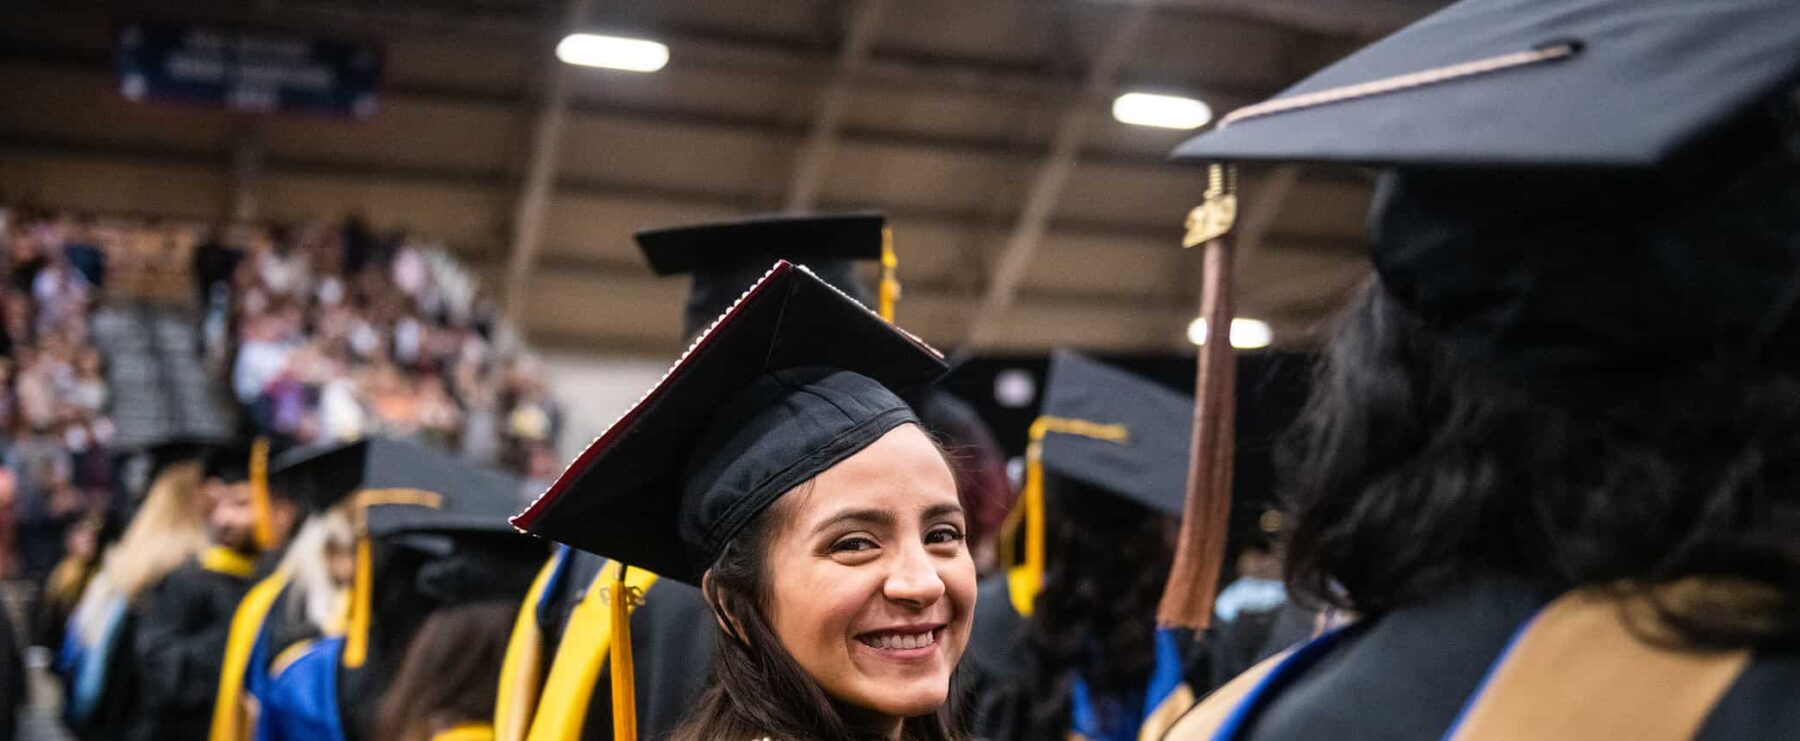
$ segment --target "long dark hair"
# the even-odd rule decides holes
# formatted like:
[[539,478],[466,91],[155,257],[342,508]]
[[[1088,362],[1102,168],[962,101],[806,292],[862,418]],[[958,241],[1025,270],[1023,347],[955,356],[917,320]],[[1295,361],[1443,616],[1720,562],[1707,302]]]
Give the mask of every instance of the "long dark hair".
[[[1344,316],[1317,375],[1312,399],[1282,450],[1286,497],[1293,512],[1287,579],[1298,594],[1369,614],[1406,606],[1483,572],[1522,576],[1553,590],[1602,585],[1651,599],[1685,644],[1720,647],[1800,644],[1800,442],[1800,378],[1786,371],[1750,370],[1743,362],[1712,361],[1659,389],[1614,400],[1559,400],[1469,363],[1375,284],[1370,284]],[[1690,577],[1722,577],[1761,596],[1730,609],[1672,603],[1651,590]]]
[[1034,660],[1022,738],[1065,738],[1070,727],[1070,691],[1077,673],[1099,694],[1124,693],[1142,689],[1155,667],[1156,606],[1171,566],[1175,525],[1174,519],[1072,481],[1054,478],[1047,482],[1047,563],[1042,586],[1024,640]]
[[517,606],[503,601],[487,601],[433,610],[409,644],[403,662],[381,700],[375,737],[395,741],[424,741],[440,731],[466,723],[479,723],[491,721],[506,643]]
[[[765,617],[772,585],[765,567],[770,538],[783,527],[789,497],[768,508],[725,547],[704,585],[704,597],[717,615],[729,615],[741,638],[718,629],[711,679],[691,719],[674,732],[671,741],[713,741],[717,739],[759,739],[767,737],[784,741],[827,739],[854,741],[880,741],[884,734],[853,722],[854,711],[834,701],[787,652]],[[951,719],[956,717],[948,703],[935,714],[904,719],[901,737],[907,741],[961,741]]]

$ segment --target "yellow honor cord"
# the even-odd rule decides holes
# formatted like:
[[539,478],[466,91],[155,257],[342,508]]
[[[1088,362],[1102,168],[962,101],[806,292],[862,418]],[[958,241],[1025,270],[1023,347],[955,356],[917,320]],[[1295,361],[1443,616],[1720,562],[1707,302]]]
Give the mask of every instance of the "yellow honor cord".
[[519,609],[504,657],[497,691],[494,718],[494,735],[500,741],[521,741],[525,738],[538,697],[542,677],[543,639],[537,618],[537,610],[551,577],[563,558],[553,555],[539,571]]
[[248,719],[243,709],[243,687],[256,641],[273,603],[288,583],[289,576],[285,570],[278,570],[258,583],[242,598],[231,619],[217,694],[215,698],[209,741],[244,741],[249,738]]
[[[543,689],[528,737],[532,741],[578,741],[581,737],[591,694],[604,666],[610,657],[613,638],[613,616],[610,583],[619,578],[620,568],[618,562],[608,562],[590,584],[587,595],[577,604],[568,621]],[[657,580],[657,575],[644,569],[632,569],[625,577],[625,586],[629,594],[646,595]]]
[[360,668],[366,660],[369,635],[372,592],[372,558],[370,540],[366,534],[358,536],[355,547],[355,566],[349,605],[349,615],[342,657],[343,665],[350,668]]
[[608,599],[614,633],[610,649],[612,706],[614,719],[612,738],[616,741],[637,741],[637,730],[635,700],[635,670],[629,616],[633,594],[626,584],[625,578],[631,567],[623,566],[608,586]]
[[892,324],[896,315],[896,305],[901,293],[901,288],[897,275],[897,254],[893,245],[892,228],[884,226],[882,234],[881,262],[881,274],[879,286],[879,315]]
[[253,559],[233,549],[223,546],[215,545],[209,547],[201,553],[200,564],[205,570],[245,579],[255,575],[255,563]]
[[272,516],[272,505],[268,477],[268,469],[270,446],[267,438],[259,437],[252,444],[249,466],[249,482],[253,519],[253,539],[258,550],[266,551],[274,546],[276,538]]
[[1023,562],[1007,569],[1009,596],[1015,610],[1020,616],[1029,617],[1033,614],[1035,600],[1041,588],[1046,562],[1046,541],[1044,479],[1042,467],[1042,444],[1046,436],[1052,433],[1072,435],[1122,444],[1129,440],[1129,431],[1124,425],[1097,423],[1085,420],[1043,416],[1035,420],[1028,431],[1025,479],[1019,502],[1008,516],[1002,532],[1002,558],[1012,559],[1017,535],[1012,535],[1021,524],[1025,531],[1025,553]]

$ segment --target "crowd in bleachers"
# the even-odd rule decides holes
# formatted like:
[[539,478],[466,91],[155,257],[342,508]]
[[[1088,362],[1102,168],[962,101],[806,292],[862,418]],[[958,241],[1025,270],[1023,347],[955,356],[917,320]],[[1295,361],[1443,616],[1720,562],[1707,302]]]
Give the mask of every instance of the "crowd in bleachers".
[[482,296],[472,275],[441,247],[400,236],[378,236],[359,218],[337,223],[316,222],[258,230],[213,230],[191,256],[197,292],[204,301],[211,347],[229,361],[229,386],[253,433],[270,437],[278,446],[342,441],[372,435],[415,439],[462,453],[473,462],[540,476],[558,462],[553,446],[561,420],[537,363],[519,350]]
[[[471,273],[444,248],[399,234],[379,234],[360,218],[299,224],[220,227],[125,218],[101,219],[13,204],[0,211],[0,465],[0,577],[28,587],[36,607],[14,617],[35,645],[56,646],[63,621],[101,561],[102,544],[116,536],[145,482],[129,483],[130,458],[151,441],[122,441],[110,412],[114,401],[105,349],[93,337],[97,307],[149,301],[193,317],[203,363],[217,392],[219,415],[236,418],[239,438],[267,437],[277,449],[377,436],[407,438],[455,451],[479,465],[509,469],[523,476],[522,498],[555,472],[561,411],[548,395],[542,368],[499,323]],[[174,437],[193,434],[177,425],[164,431]]]

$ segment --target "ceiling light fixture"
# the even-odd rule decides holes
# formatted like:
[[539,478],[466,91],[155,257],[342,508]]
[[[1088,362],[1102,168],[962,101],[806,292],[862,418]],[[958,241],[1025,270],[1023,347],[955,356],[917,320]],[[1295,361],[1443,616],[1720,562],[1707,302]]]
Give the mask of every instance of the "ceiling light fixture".
[[562,62],[573,65],[637,72],[656,72],[668,63],[670,55],[668,45],[649,40],[596,34],[576,33],[567,36],[559,42],[556,48],[556,55]]
[[1193,130],[1201,127],[1212,121],[1213,113],[1209,106],[1201,100],[1186,97],[1135,92],[1121,95],[1115,99],[1112,109],[1114,118],[1121,123],[1140,126],[1184,130]]
[[[1255,319],[1237,318],[1232,321],[1230,331],[1230,340],[1233,347],[1240,349],[1258,349],[1268,347],[1272,342],[1272,331],[1268,323]],[[1197,318],[1188,327],[1188,338],[1194,345],[1204,345],[1209,335],[1207,321],[1203,318]]]

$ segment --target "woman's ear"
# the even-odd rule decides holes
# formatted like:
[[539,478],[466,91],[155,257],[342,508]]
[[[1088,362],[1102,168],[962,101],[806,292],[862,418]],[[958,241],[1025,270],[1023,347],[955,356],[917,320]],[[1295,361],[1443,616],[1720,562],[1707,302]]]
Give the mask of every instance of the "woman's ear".
[[745,646],[750,646],[747,637],[739,627],[739,623],[737,619],[724,604],[725,600],[720,597],[710,570],[703,574],[701,589],[703,596],[709,605],[720,628],[725,634],[732,637]]

